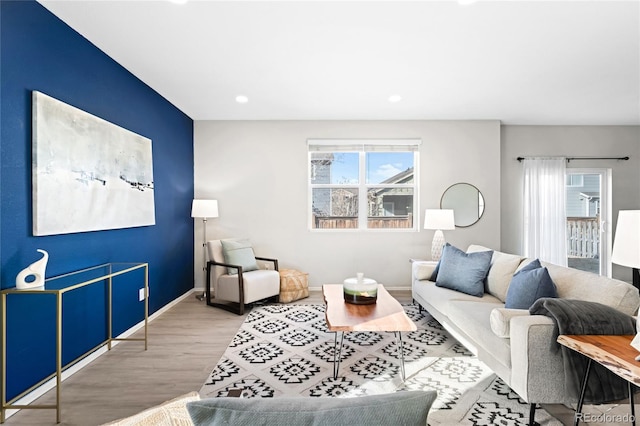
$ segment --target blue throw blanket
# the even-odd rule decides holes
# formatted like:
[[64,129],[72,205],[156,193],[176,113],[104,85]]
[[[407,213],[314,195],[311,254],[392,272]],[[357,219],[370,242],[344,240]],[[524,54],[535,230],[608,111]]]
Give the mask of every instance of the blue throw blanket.
[[[559,345],[556,341],[558,334],[579,335],[636,335],[636,323],[634,318],[608,306],[599,303],[568,299],[556,298],[540,298],[529,309],[530,314],[544,315],[552,318],[556,324],[556,334],[553,343],[557,351],[561,346],[565,376],[565,388],[569,396],[577,400],[588,361],[586,357],[566,347]],[[628,397],[628,388],[627,381],[616,375],[598,363],[592,363],[591,370],[585,394],[585,403],[604,403],[620,400]]]

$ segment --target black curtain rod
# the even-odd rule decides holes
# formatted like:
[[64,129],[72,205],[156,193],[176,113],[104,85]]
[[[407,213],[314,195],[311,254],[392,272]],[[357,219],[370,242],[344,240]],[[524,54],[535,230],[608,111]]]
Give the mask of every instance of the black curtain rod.
[[[568,157],[566,158],[567,162],[574,160],[623,160],[625,161],[630,159],[629,155],[624,157]],[[517,161],[521,162],[528,157],[517,157]],[[560,158],[562,157],[557,157]]]

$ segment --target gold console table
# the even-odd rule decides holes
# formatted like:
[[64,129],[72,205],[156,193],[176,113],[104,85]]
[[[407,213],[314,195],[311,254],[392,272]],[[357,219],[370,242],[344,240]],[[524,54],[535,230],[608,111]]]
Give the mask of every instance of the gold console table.
[[[45,279],[45,288],[19,290],[14,287],[6,289],[0,291],[1,327],[1,341],[0,362],[2,375],[0,393],[0,423],[4,423],[7,409],[56,409],[56,422],[60,424],[61,402],[61,392],[62,372],[96,350],[106,345],[109,351],[114,341],[144,341],[144,347],[147,351],[148,335],[148,263],[108,263]],[[7,296],[16,294],[29,295],[34,296],[46,294],[55,295],[56,303],[56,371],[28,389],[8,401],[6,394],[6,378],[7,366],[6,339],[7,327],[6,320]],[[106,283],[107,289],[107,339],[67,364],[62,365],[62,301],[65,293],[97,283]],[[112,327],[112,294],[113,278],[140,269],[144,270],[144,338],[114,338]],[[54,377],[56,381],[56,405],[22,405],[13,403]]]

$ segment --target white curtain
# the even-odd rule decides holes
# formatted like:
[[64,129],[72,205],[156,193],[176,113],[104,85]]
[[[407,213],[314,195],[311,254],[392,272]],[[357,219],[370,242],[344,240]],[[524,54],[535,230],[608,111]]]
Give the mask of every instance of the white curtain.
[[527,257],[533,258],[567,267],[566,227],[566,207],[565,182],[566,160],[562,158],[532,158],[524,160],[524,171],[523,182],[524,186],[523,215],[523,254]]

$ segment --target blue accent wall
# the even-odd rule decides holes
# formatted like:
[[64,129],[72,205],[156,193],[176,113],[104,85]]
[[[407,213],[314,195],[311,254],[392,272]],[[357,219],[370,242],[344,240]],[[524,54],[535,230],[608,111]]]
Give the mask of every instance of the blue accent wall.
[[[0,276],[2,288],[13,287],[18,272],[42,256],[35,249],[44,249],[50,254],[46,275],[50,277],[107,262],[149,262],[150,314],[193,288],[193,221],[190,217],[190,208],[193,197],[193,120],[113,60],[35,1],[1,1],[0,5]],[[51,236],[34,237],[32,233],[31,122],[31,93],[37,90],[152,140],[156,225],[152,226]],[[54,296],[17,295],[8,297],[7,320],[8,399],[18,395],[55,371]],[[63,362],[68,363],[106,338],[105,305],[105,289],[99,285],[66,294],[63,305]],[[114,333],[122,333],[143,319],[143,304],[137,300],[142,275],[124,278],[114,286]]]

